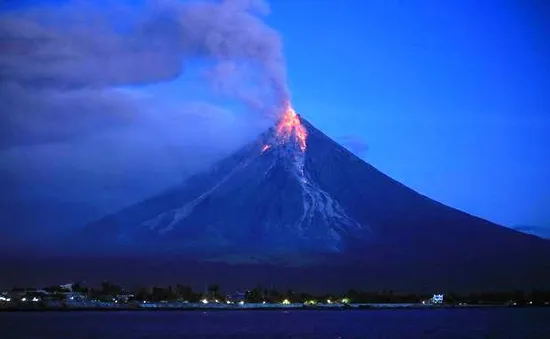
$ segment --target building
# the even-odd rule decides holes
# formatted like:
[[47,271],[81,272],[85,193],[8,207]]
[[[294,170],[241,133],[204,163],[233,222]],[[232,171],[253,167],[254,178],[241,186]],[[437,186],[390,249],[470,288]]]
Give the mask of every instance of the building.
[[87,298],[85,294],[76,292],[67,292],[69,293],[64,293],[65,298],[67,301],[76,302],[82,302],[87,300]]
[[135,295],[131,293],[126,292],[122,292],[118,294],[117,294],[114,299],[118,302],[125,303],[127,303],[135,298]]
[[59,289],[60,287],[61,289],[66,291],[71,292],[73,291],[73,285],[75,284],[71,283],[69,283],[67,284],[59,285]]
[[444,294],[434,294],[430,300],[431,303],[434,304],[442,304],[444,300]]
[[232,303],[237,303],[244,302],[246,298],[246,292],[241,292],[237,291],[233,293],[226,295],[226,300]]

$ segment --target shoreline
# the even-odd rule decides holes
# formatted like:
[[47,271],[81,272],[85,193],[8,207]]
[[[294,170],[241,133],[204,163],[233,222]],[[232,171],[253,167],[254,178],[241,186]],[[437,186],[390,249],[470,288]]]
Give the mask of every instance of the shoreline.
[[159,312],[170,312],[181,311],[185,312],[212,311],[219,311],[226,312],[236,311],[238,312],[251,311],[351,311],[390,310],[423,310],[446,309],[462,309],[485,308],[540,308],[549,307],[546,305],[515,305],[517,306],[493,304],[495,305],[424,305],[420,304],[404,305],[376,305],[366,304],[343,306],[319,306],[315,307],[309,306],[305,306],[301,305],[281,306],[277,305],[267,307],[263,306],[236,306],[210,307],[206,306],[154,307],[128,307],[124,306],[120,307],[86,307],[78,306],[56,307],[12,307],[0,308],[0,313],[19,312],[122,312],[145,312],[150,311]]

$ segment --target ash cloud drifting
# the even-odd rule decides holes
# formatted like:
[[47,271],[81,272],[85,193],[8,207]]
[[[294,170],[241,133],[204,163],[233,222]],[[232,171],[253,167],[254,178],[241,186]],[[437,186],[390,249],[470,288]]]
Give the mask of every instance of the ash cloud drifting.
[[73,228],[180,183],[186,176],[203,168],[255,136],[287,96],[285,67],[280,36],[261,20],[270,10],[265,2],[256,0],[196,1],[154,0],[138,7],[109,3],[109,7],[101,7],[105,1],[65,1],[63,6],[22,7],[0,11],[0,208],[7,227],[0,228],[0,248],[33,238],[37,243]]
[[195,1],[182,3],[175,1],[153,1],[138,10],[122,6],[107,9],[94,6],[92,2],[69,3],[62,7],[25,8],[0,13],[0,101],[4,103],[0,119],[1,146],[69,140],[75,137],[89,134],[108,126],[127,123],[140,116],[140,108],[134,97],[118,87],[153,84],[173,80],[182,75],[189,63],[202,64],[202,77],[212,83],[215,94],[238,100],[254,111],[269,115],[275,112],[276,106],[288,96],[286,88],[286,76],[280,36],[261,20],[269,11],[267,4],[259,0],[226,0],[219,2]]

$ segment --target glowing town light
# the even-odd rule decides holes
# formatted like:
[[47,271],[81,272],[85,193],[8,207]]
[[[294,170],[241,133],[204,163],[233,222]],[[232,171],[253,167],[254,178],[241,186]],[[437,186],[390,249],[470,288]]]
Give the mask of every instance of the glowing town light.
[[263,301],[262,304],[266,304],[266,301]]
[[38,302],[40,300],[38,298],[34,297],[33,297],[32,301],[34,302]]
[[240,305],[244,305],[244,301],[240,301],[239,304]]
[[340,301],[344,304],[348,304],[349,302],[349,298],[344,298]]
[[26,298],[22,298],[21,300],[22,302],[26,302],[28,300]]
[[226,303],[227,304],[231,304],[231,301],[227,300]]
[[208,304],[208,300],[205,298],[206,299],[202,299],[201,302],[204,304]]
[[282,303],[282,304],[287,305],[291,304],[289,303],[291,302],[287,299],[284,299]]
[[332,304],[332,301],[329,299],[327,299],[327,304]]

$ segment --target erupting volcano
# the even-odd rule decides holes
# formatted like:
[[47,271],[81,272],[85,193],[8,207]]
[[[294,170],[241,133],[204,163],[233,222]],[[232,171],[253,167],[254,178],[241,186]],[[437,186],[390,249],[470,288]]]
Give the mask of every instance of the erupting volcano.
[[288,101],[284,104],[284,110],[282,116],[277,125],[276,130],[277,137],[279,138],[280,142],[288,142],[292,139],[297,142],[302,152],[305,152],[306,146],[307,132],[305,128],[302,124],[299,117]]
[[550,267],[537,267],[533,263],[550,262],[550,249],[547,241],[502,227],[443,205],[419,194],[386,176],[329,138],[299,116],[287,101],[278,122],[255,140],[206,171],[191,177],[182,185],[99,220],[86,228],[86,241],[104,245],[104,252],[169,257],[171,269],[183,265],[202,271],[196,275],[207,280],[209,274],[226,279],[222,284],[229,284],[231,277],[246,277],[249,284],[259,282],[270,284],[288,282],[287,274],[302,284],[316,284],[326,290],[331,287],[370,286],[389,288],[442,287],[457,282],[463,287],[470,284],[480,288],[505,281],[509,286],[535,286],[550,282]]

